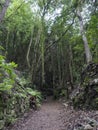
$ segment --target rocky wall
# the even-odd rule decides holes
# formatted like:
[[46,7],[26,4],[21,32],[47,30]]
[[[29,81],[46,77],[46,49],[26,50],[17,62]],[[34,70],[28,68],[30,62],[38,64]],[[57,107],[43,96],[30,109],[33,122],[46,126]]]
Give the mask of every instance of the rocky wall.
[[74,107],[77,108],[77,107],[80,108],[87,108],[94,109],[98,109],[98,64],[92,63],[90,63],[90,64],[86,66],[81,75],[81,82],[80,86],[76,89],[76,93],[72,98]]

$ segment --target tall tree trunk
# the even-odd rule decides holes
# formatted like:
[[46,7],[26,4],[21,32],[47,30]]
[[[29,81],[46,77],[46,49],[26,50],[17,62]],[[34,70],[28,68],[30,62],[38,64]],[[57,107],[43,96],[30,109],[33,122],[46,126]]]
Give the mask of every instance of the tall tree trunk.
[[2,9],[0,13],[0,23],[1,23],[4,17],[8,7],[10,2],[10,0],[5,0],[5,2]]
[[92,57],[88,43],[87,38],[85,34],[84,25],[83,24],[83,20],[81,15],[80,8],[78,6],[77,12],[77,16],[79,20],[80,28],[80,30],[84,44],[85,53],[86,57],[86,61],[88,65],[91,61],[92,63]]
[[57,57],[58,67],[58,71],[59,83],[60,87],[62,82],[61,79],[61,67],[60,54],[60,48],[61,50],[60,45],[62,43],[59,43],[57,47]]
[[45,82],[45,66],[44,65],[45,61],[44,57],[45,59],[44,54],[44,40],[43,38],[41,45],[41,54],[42,58],[41,56],[42,60],[42,87]]
[[45,34],[44,30],[45,32],[44,19],[44,14],[45,16],[44,12],[43,15],[41,19],[42,21],[42,25],[41,29],[42,33],[41,38],[41,53],[42,67],[42,87],[45,83]]
[[70,82],[71,90],[73,90],[74,89],[73,84],[73,76],[72,65],[72,61],[73,57],[71,45],[69,45],[69,68],[70,78]]
[[33,28],[31,32],[31,37],[30,42],[28,48],[26,58],[28,67],[30,70],[31,65],[30,67],[30,61],[29,56],[32,43],[33,39]]

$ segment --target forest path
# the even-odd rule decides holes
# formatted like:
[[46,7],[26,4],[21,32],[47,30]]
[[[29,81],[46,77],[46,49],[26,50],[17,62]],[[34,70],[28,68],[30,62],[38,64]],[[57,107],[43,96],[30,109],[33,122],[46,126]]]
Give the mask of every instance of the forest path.
[[[84,125],[88,124],[88,118],[92,120],[92,119],[98,122],[98,111],[94,111],[84,110],[86,111],[80,110],[74,110],[72,106],[65,106],[68,104],[64,103],[60,103],[59,101],[47,100],[47,102],[42,104],[41,108],[40,109],[35,111],[33,110],[32,110],[27,113],[25,113],[23,118],[19,120],[18,121],[15,125],[12,126],[8,129],[4,129],[7,130],[75,130],[73,129],[78,130],[79,124],[83,124]],[[98,125],[97,127],[95,127],[91,130],[98,130]]]
[[62,117],[62,111],[63,109],[61,103],[60,103],[56,101],[48,101],[48,102],[43,104],[39,110],[34,112],[31,111],[28,115],[28,117],[25,117],[28,119],[23,118],[26,120],[22,121],[21,121],[15,124],[15,126],[12,126],[14,127],[9,130],[65,130],[65,129]]

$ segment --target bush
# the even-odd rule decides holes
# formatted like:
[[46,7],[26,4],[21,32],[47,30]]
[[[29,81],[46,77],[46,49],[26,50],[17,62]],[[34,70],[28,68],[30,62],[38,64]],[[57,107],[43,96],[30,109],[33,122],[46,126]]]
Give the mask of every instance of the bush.
[[41,94],[41,93],[36,90],[32,90],[31,88],[27,88],[26,90],[27,92],[30,96],[30,107],[35,108],[39,107],[42,99]]
[[14,87],[15,83],[16,73],[15,75],[14,68],[18,67],[17,66],[14,62],[8,63],[6,63],[5,57],[1,55],[0,56],[0,91],[4,91],[11,92],[10,90]]
[[[22,76],[21,76],[15,72],[18,71],[14,69],[17,67],[17,66],[18,65],[13,62],[8,63],[6,62],[6,58],[4,56],[0,55],[0,128],[4,128],[4,126],[9,126],[7,125],[11,124],[20,116],[30,108],[30,100],[31,98],[34,99],[32,103],[33,103],[33,108],[38,108],[36,107],[40,106],[41,97],[41,93],[37,91],[30,88],[26,88],[26,87],[28,84],[28,80],[27,80]],[[5,112],[6,110],[6,114]]]

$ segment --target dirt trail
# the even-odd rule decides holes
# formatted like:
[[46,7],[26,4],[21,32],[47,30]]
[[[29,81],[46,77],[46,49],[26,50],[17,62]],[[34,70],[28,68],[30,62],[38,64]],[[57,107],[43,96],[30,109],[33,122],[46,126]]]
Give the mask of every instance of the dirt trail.
[[41,109],[32,113],[33,112],[30,112],[27,118],[28,119],[26,119],[23,121],[21,121],[15,124],[17,125],[14,126],[12,126],[14,127],[9,129],[12,130],[66,130],[63,128],[65,128],[63,123],[61,115],[62,113],[62,105],[60,103],[51,101],[49,102],[48,100],[48,103],[44,103],[41,107]]
[[[67,106],[59,102],[55,101],[52,101],[50,100],[46,102],[48,103],[44,103],[39,110],[35,111],[31,110],[30,112],[25,114],[23,118],[20,120],[13,126],[8,129],[4,129],[7,130],[75,130],[73,129],[78,130],[79,124],[81,124],[86,125],[88,122],[88,118],[96,120],[98,123],[98,111],[90,111],[74,110],[71,106],[65,107]],[[98,130],[98,126],[96,127],[94,127],[93,130]]]

